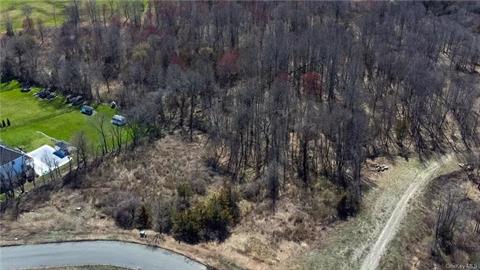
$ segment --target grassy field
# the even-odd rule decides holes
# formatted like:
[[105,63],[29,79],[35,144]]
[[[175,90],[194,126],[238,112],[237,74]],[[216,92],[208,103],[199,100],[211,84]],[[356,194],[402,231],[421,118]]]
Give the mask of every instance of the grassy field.
[[52,26],[59,25],[63,22],[64,18],[63,14],[65,5],[70,2],[67,0],[0,0],[0,22],[2,25],[2,32],[4,32],[4,25],[8,17],[12,20],[14,28],[17,29],[22,28],[22,24],[24,17],[23,10],[28,6],[31,10],[31,17],[35,22],[39,19],[42,20],[45,26]]
[[[12,126],[0,129],[0,141],[8,145],[15,147],[19,147],[27,151],[33,150],[44,144],[52,144],[52,138],[69,141],[75,133],[82,130],[92,142],[99,143],[99,137],[97,132],[93,125],[91,119],[95,116],[88,116],[80,113],[79,108],[66,105],[63,97],[57,97],[51,101],[41,100],[33,95],[40,90],[34,87],[33,90],[27,93],[20,92],[21,85],[15,81],[0,84],[0,122],[8,118]],[[106,122],[117,112],[109,106],[102,104],[96,106],[96,112],[106,114]],[[111,125],[109,122],[106,126],[108,130]]]
[[[37,20],[41,20],[46,27],[51,27],[60,26],[65,19],[64,8],[72,2],[71,0],[0,0],[0,32],[5,32],[5,24],[8,17],[12,20],[14,29],[18,30],[22,28],[24,17],[25,19],[24,11],[28,9],[31,11],[30,17],[33,19],[36,25]],[[117,0],[96,0],[97,5],[99,8],[104,5],[108,7],[112,7],[117,8],[119,1]],[[143,0],[144,7],[148,6],[148,0]],[[80,0],[80,5],[83,7],[85,0]],[[126,0],[130,2],[134,0]]]

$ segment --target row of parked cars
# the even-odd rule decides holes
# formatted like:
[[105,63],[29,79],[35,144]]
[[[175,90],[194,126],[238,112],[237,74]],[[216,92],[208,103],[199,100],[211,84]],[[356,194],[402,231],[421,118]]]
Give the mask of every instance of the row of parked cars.
[[70,94],[66,96],[65,103],[68,104],[72,104],[72,106],[86,105],[86,102],[83,97],[84,96],[79,95],[75,96],[76,95],[70,95]]
[[55,90],[51,88],[47,88],[43,89],[34,95],[42,99],[51,100],[55,98],[56,96]]
[[[114,125],[118,126],[122,126],[126,125],[127,122],[125,117],[120,115],[114,115],[111,120],[111,123]],[[94,112],[94,108],[90,106],[86,105],[83,105],[81,108],[81,113],[88,115],[92,115]]]
[[[114,115],[111,120],[111,123],[114,125],[118,126],[122,126],[126,125],[127,122],[125,117],[120,115]],[[81,108],[81,113],[88,115],[92,115],[94,112],[94,108],[90,106],[86,105],[83,105]]]
[[[125,117],[120,115],[114,115],[111,120],[111,123],[114,125],[118,126],[122,126],[126,125],[127,122]],[[95,110],[94,109],[93,107],[87,105],[83,105],[80,110],[82,114],[89,115],[89,116],[93,114]]]
[[[93,107],[89,106],[87,101],[80,95],[70,95],[70,94],[65,97],[65,104],[70,104],[73,106],[78,106],[82,105],[80,109],[80,112],[86,115],[93,115],[94,111],[95,111]],[[51,100],[57,96],[54,88],[48,87],[43,89],[34,95],[42,99]],[[126,125],[127,122],[125,117],[120,115],[114,115],[111,120],[112,125],[122,126]],[[29,92],[32,90],[28,84],[23,84],[22,87],[21,92]],[[115,102],[112,102],[111,107],[116,108],[117,106]]]

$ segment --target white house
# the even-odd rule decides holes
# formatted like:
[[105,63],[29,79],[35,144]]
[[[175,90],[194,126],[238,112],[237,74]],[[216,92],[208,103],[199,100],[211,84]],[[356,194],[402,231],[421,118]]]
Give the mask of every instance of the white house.
[[30,157],[21,151],[9,148],[3,145],[0,145],[0,181],[13,181],[15,180],[31,166],[33,161]]

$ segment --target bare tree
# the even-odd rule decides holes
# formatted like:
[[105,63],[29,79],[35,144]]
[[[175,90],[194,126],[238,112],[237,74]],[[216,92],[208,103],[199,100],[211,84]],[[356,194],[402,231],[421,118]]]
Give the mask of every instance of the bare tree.
[[461,215],[465,209],[465,205],[459,200],[449,193],[445,203],[440,206],[437,217],[437,221],[435,227],[435,244],[434,248],[440,248],[448,254],[453,253],[454,242],[453,244],[455,231],[458,224],[458,220]]
[[97,132],[98,137],[100,144],[102,156],[106,155],[107,154],[109,150],[107,138],[108,138],[107,130],[108,120],[109,119],[106,114],[100,112],[96,114],[91,118],[91,124],[95,129]]

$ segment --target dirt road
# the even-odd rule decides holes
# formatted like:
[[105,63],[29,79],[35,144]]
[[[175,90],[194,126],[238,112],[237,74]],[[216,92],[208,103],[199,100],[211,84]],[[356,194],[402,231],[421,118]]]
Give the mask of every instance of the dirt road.
[[439,168],[443,164],[451,160],[452,156],[451,155],[445,157],[440,161],[433,162],[427,167],[425,171],[420,173],[410,185],[404,194],[400,199],[386,224],[374,245],[370,248],[370,252],[365,258],[361,266],[360,270],[372,270],[376,269],[389,243],[394,237],[403,218],[405,216],[409,200],[428,183],[432,176]]
[[327,232],[327,237],[318,249],[307,256],[308,258],[301,268],[306,269],[363,269],[373,270],[378,266],[379,262],[407,212],[409,201],[413,200],[428,183],[432,179],[439,175],[455,170],[456,166],[453,156],[447,155],[422,164],[418,159],[412,159],[408,162],[402,159],[397,159],[391,169],[384,173],[375,181],[376,186],[364,194],[363,209],[356,217],[335,226],[332,230]]

